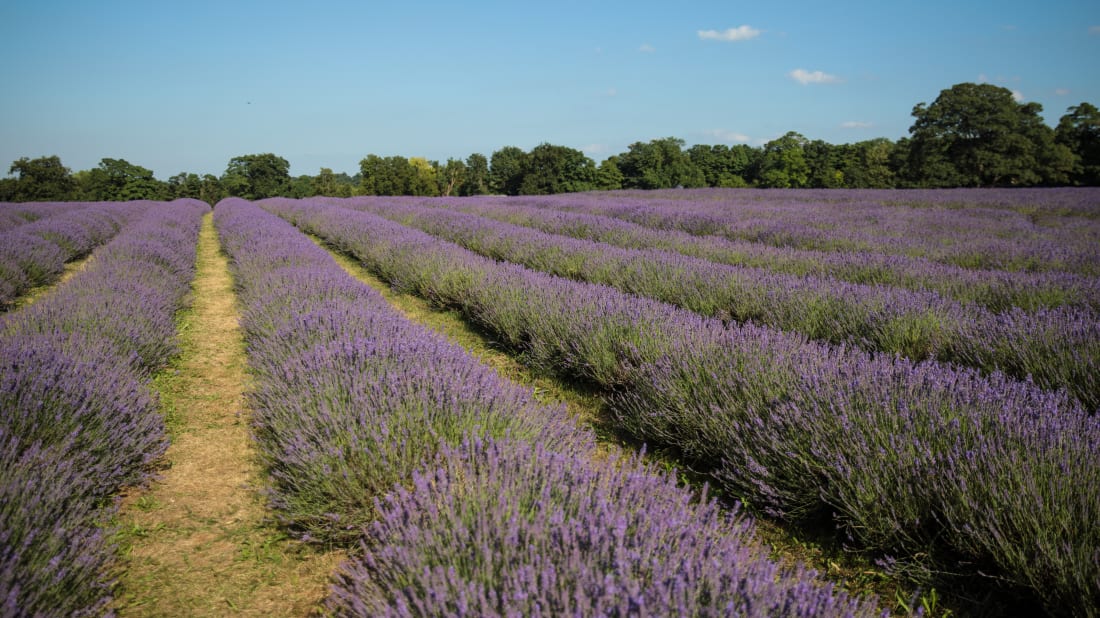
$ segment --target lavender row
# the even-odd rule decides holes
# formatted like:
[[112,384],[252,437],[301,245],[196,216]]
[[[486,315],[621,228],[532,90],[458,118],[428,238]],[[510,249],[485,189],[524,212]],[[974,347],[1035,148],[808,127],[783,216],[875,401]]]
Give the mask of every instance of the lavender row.
[[116,550],[104,526],[114,511],[112,498],[123,488],[146,480],[152,462],[166,450],[166,436],[155,396],[147,386],[151,376],[175,351],[174,313],[184,302],[194,270],[195,247],[201,215],[210,209],[202,202],[189,200],[143,205],[143,215],[95,254],[96,259],[88,268],[32,306],[0,317],[0,500],[0,615],[99,615],[105,613],[111,598]]
[[800,568],[782,568],[769,559],[765,547],[750,540],[753,527],[747,519],[732,520],[713,502],[699,502],[676,484],[675,478],[643,466],[635,459],[595,461],[555,449],[511,440],[468,443],[449,451],[436,468],[415,475],[408,487],[399,487],[381,501],[378,521],[371,526],[362,546],[363,553],[340,573],[327,607],[337,616],[531,616],[878,616],[872,600],[857,600],[814,579],[813,574]]
[[652,300],[631,296],[611,288],[561,279],[494,261],[374,215],[307,202],[271,201],[262,204],[351,254],[394,285],[457,309],[519,351],[526,361],[601,384],[612,394],[611,405],[620,427],[647,443],[676,447],[691,462],[711,470],[722,487],[775,516],[796,521],[833,517],[856,544],[915,569],[921,556],[932,571],[957,574],[975,585],[1003,585],[1044,605],[1051,613],[1100,612],[1100,531],[1092,524],[1100,518],[1100,422],[1069,397],[1004,377],[933,362],[922,363],[816,343],[799,336],[750,325],[732,327]]
[[658,229],[674,229],[696,235],[714,235],[784,247],[834,252],[858,251],[919,257],[966,268],[1024,271],[1067,271],[1092,276],[1100,275],[1100,190],[1094,188],[1032,191],[1034,212],[1045,212],[1041,203],[1060,194],[1070,194],[1080,205],[1065,216],[1028,214],[982,204],[982,191],[885,192],[852,190],[816,191],[731,190],[724,189],[556,195],[516,200],[523,203],[556,209],[606,215]]
[[948,300],[938,294],[773,273],[762,269],[730,266],[662,251],[625,249],[597,242],[559,236],[470,214],[403,203],[374,201],[357,206],[451,241],[480,254],[560,276],[613,286],[629,293],[643,295],[726,321],[751,322],[836,344],[855,345],[868,350],[897,354],[916,360],[933,359],[976,367],[985,371],[1003,371],[1019,378],[1030,376],[1042,388],[1068,390],[1091,410],[1100,409],[1100,316],[1094,310],[1069,307],[1028,312],[1017,308],[1001,314]]
[[[762,268],[791,275],[823,277],[860,284],[883,285],[935,292],[964,303],[975,303],[994,311],[1005,311],[1015,307],[1027,310],[1064,306],[1085,307],[1100,311],[1100,278],[1055,271],[1033,272],[970,269],[937,262],[924,258],[866,252],[833,252],[790,248],[713,236],[699,236],[673,229],[658,230],[612,217],[525,205],[509,198],[415,199],[424,206],[440,206],[540,230],[549,233],[602,242],[629,249],[661,249],[728,265]],[[365,197],[346,201],[354,206],[387,203],[409,203],[399,198],[382,199]]]
[[64,213],[83,208],[95,203],[83,202],[36,202],[14,203],[0,202],[0,234],[20,226],[52,215]]
[[752,607],[755,615],[871,615],[874,606],[831,590],[803,569],[779,569],[751,539],[749,520],[728,517],[712,502],[697,502],[669,476],[655,474],[634,460],[593,462],[593,437],[567,419],[563,409],[536,404],[530,392],[506,382],[455,345],[397,316],[376,293],[348,278],[331,259],[292,227],[247,202],[226,199],[216,207],[217,222],[240,288],[249,358],[257,381],[252,399],[258,443],[275,485],[272,503],[286,523],[317,540],[348,543],[365,534],[361,554],[342,569],[328,605],[335,615],[600,615],[608,613],[668,615],[672,610],[717,615]]
[[0,233],[0,310],[6,309],[17,297],[33,287],[48,283],[60,275],[66,262],[87,255],[96,247],[110,240],[126,222],[140,216],[149,206],[150,202],[131,202],[127,203],[99,203],[82,205]]
[[530,392],[500,380],[495,373],[437,334],[411,324],[389,308],[380,295],[346,275],[325,252],[288,224],[242,200],[224,200],[215,208],[215,219],[239,288],[247,353],[256,381],[252,396],[254,427],[262,459],[273,481],[272,505],[287,526],[322,542],[354,543],[365,523],[373,518],[373,501],[430,459],[441,442],[456,444],[467,434],[527,438],[581,451],[592,449],[592,437],[565,418],[563,410],[539,405]]

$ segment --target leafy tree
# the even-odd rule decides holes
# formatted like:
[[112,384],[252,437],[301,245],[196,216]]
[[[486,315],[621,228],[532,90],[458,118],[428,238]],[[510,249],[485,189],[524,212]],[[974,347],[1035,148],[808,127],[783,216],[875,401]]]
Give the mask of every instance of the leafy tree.
[[478,153],[474,153],[468,156],[465,162],[466,169],[464,180],[459,190],[460,195],[468,196],[485,194],[489,192],[490,182],[490,175],[489,160],[483,155]]
[[746,178],[749,174],[754,155],[754,149],[746,145],[739,145],[731,147],[724,145],[709,145],[697,144],[687,150],[687,154],[692,163],[702,171],[707,186],[714,187],[743,187],[747,186]]
[[624,178],[623,183],[624,188],[654,189],[680,187],[699,187],[706,186],[706,179],[702,170],[696,166],[682,148],[685,141],[673,137],[652,140],[647,143],[635,142],[628,147],[628,151],[619,157],[618,166]]
[[624,177],[618,166],[619,157],[616,154],[602,161],[597,169],[596,174],[596,188],[602,190],[617,190],[622,188]]
[[410,157],[408,163],[410,172],[406,195],[423,196],[439,196],[437,164],[422,157]]
[[1077,106],[1068,107],[1066,114],[1062,116],[1055,130],[1056,142],[1066,147],[1075,155],[1074,168],[1072,172],[1072,179],[1075,184],[1090,185],[1100,185],[1100,110],[1085,101]]
[[307,175],[299,175],[291,179],[288,196],[299,199],[309,197],[316,195],[314,177]]
[[285,159],[270,153],[239,156],[231,159],[222,178],[222,184],[230,195],[247,199],[261,199],[278,196],[286,196],[290,193],[291,179],[289,172],[289,162]]
[[85,199],[97,201],[160,200],[169,197],[171,191],[169,186],[155,178],[152,171],[144,167],[132,164],[123,159],[103,158],[97,168],[77,174],[81,192]]
[[595,188],[596,170],[594,162],[580,151],[569,147],[544,143],[533,148],[527,156],[525,173],[520,188],[520,194],[550,194],[591,190]]
[[841,188],[845,186],[845,179],[843,170],[844,160],[848,149],[847,145],[833,145],[821,140],[813,140],[805,143],[803,147],[803,156],[809,169],[809,173],[806,186],[817,188]]
[[509,195],[518,195],[527,169],[528,154],[516,146],[506,146],[494,152],[491,157],[490,164],[490,187],[493,192]]
[[1066,164],[1064,152],[1049,152],[1054,146],[1052,130],[1043,123],[1039,114],[1042,108],[1038,103],[1017,103],[1008,89],[988,84],[961,83],[943,91],[931,105],[920,103],[914,107],[912,114],[916,119],[910,130],[911,137],[909,166],[917,181],[927,186],[985,186],[1030,185],[1053,179]]
[[59,157],[55,155],[31,159],[24,157],[12,163],[8,173],[18,175],[14,183],[7,183],[5,199],[9,201],[25,202],[34,201],[62,201],[74,198],[77,186],[69,168],[63,166]]
[[810,178],[810,168],[805,156],[805,148],[809,141],[799,133],[792,131],[781,137],[767,143],[764,147],[759,166],[759,180],[760,186],[772,188],[797,188],[806,187]]
[[852,144],[846,149],[841,168],[844,175],[845,186],[852,188],[890,188],[894,186],[896,176],[892,164],[895,148],[895,144],[886,138],[877,138]]
[[449,158],[446,163],[438,170],[439,186],[439,190],[438,194],[442,196],[448,196],[459,194],[466,181],[467,167],[465,163],[460,159]]
[[360,162],[361,179],[360,184],[360,193],[364,195],[411,195],[415,170],[406,158],[399,156],[381,157],[371,154]]

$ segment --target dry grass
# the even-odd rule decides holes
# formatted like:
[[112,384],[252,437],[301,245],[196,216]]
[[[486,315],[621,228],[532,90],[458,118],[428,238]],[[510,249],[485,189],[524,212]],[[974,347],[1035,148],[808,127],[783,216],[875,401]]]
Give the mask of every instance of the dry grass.
[[118,613],[125,616],[219,616],[223,615],[304,616],[314,612],[327,590],[328,577],[343,556],[340,552],[323,553],[296,543],[265,522],[266,511],[257,490],[260,475],[248,430],[244,395],[248,382],[243,344],[227,260],[220,250],[210,214],[206,216],[200,236],[191,308],[180,318],[181,356],[156,382],[173,437],[161,480],[144,493],[127,498],[120,521],[128,561],[119,589]]

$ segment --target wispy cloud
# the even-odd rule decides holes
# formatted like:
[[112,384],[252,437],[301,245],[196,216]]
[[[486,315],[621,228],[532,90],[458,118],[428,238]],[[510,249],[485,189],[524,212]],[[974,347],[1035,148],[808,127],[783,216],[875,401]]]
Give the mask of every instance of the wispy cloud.
[[647,43],[640,46],[638,50],[640,52],[647,53],[651,53],[655,51],[654,47]]
[[1065,88],[1058,88],[1053,92],[1058,96],[1066,96],[1070,94],[1072,90]]
[[860,129],[871,128],[873,125],[873,123],[864,121],[846,121],[841,123],[841,128],[850,129]]
[[706,135],[717,139],[723,142],[734,143],[748,143],[754,140],[751,137],[742,133],[723,129],[713,129],[705,132]]
[[1089,27],[1089,34],[1092,35],[1100,35],[1100,25],[1094,25]]
[[763,32],[748,25],[742,25],[736,28],[730,28],[723,31],[713,30],[701,30],[697,31],[698,37],[703,40],[717,40],[730,42],[748,40],[755,38]]
[[1015,90],[1015,89],[1011,91],[1013,98],[1017,103],[1022,102],[1026,99],[1023,94],[1020,90]]
[[809,71],[799,68],[788,73],[789,77],[804,85],[813,84],[836,83],[842,80],[835,75],[826,73],[819,70],[815,71]]

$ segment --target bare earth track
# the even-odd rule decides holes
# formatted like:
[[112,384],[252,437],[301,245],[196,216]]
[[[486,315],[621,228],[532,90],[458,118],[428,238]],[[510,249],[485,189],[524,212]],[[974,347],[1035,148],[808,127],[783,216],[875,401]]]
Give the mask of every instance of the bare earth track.
[[219,616],[224,615],[305,616],[315,611],[326,593],[328,577],[344,554],[337,552],[323,553],[296,543],[265,522],[266,511],[258,490],[260,476],[248,431],[244,394],[248,384],[245,355],[227,258],[221,252],[211,217],[207,214],[200,235],[192,306],[180,321],[181,357],[156,382],[173,437],[162,478],[147,492],[128,498],[120,522],[128,557],[119,592],[118,612],[125,616]]

